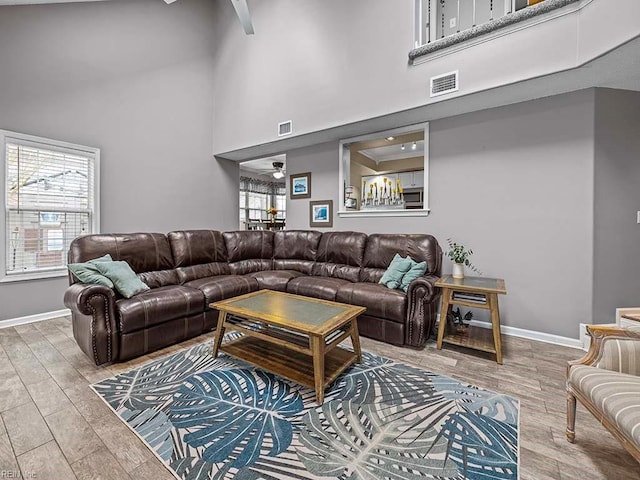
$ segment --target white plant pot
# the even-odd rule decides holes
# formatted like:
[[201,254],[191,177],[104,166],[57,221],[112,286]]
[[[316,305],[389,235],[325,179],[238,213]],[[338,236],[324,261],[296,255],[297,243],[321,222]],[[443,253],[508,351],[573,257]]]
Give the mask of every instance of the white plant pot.
[[458,263],[454,263],[453,265],[453,269],[452,274],[453,278],[464,278],[464,264]]

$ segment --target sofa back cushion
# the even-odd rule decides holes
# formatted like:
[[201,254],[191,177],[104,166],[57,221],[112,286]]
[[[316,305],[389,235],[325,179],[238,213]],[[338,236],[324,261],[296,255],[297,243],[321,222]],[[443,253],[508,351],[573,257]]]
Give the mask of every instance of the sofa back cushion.
[[167,235],[171,246],[177,272],[181,283],[185,283],[194,280],[211,276],[229,274],[230,270],[227,261],[227,253],[224,239],[221,232],[212,230],[185,230],[171,232]]
[[367,236],[365,233],[345,231],[347,232],[329,232],[323,233],[319,244],[315,262],[312,272],[313,275],[339,278],[353,282],[359,281],[360,271],[363,262],[364,252]]
[[295,270],[310,275],[316,259],[318,248],[322,234],[317,231],[299,231],[293,230],[289,231],[283,230],[274,233],[274,255],[273,268],[276,270]]
[[[129,234],[98,234],[79,237],[72,241],[68,254],[68,263],[78,263],[110,254],[114,261],[126,261],[142,281],[152,288],[179,283],[178,275],[174,269],[172,253],[168,239],[164,234],[154,233],[131,233]],[[72,283],[76,280],[71,278]]]
[[254,272],[272,269],[273,245],[274,232],[270,231],[257,231],[242,231],[224,232],[223,235],[227,251],[230,273],[242,275]]
[[442,251],[437,241],[433,236],[426,234],[373,234],[368,236],[364,256],[363,268],[360,273],[360,281],[378,283],[396,254],[405,257],[409,256],[416,262],[427,261],[426,275],[441,275]]
[[186,230],[170,232],[167,236],[169,240],[175,264],[175,267],[182,267],[210,263],[227,262],[227,254],[224,239],[221,232],[212,230]]

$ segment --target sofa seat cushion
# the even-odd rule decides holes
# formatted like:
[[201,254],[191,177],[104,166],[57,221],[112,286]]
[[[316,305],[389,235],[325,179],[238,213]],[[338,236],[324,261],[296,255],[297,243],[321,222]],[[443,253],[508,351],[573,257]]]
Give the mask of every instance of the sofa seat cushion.
[[255,272],[247,275],[257,279],[260,289],[267,289],[285,292],[288,283],[291,279],[300,277],[304,275],[303,273],[293,270],[265,270],[267,271]]
[[199,290],[181,285],[173,285],[152,289],[138,294],[129,299],[123,298],[116,301],[118,313],[118,319],[121,333],[128,333],[176,319],[186,317],[203,312],[205,308],[205,295]]
[[580,392],[603,413],[604,417],[617,427],[636,447],[640,448],[640,401],[640,377],[633,375],[611,371],[591,366],[577,365],[570,368],[568,382],[575,390]]
[[341,287],[350,283],[349,281],[336,278],[311,276],[302,276],[290,280],[287,285],[287,292],[290,293],[328,300],[335,301],[337,292]]
[[205,302],[207,306],[211,303],[233,297],[256,291],[259,289],[258,281],[254,278],[248,276],[232,275],[221,275],[221,276],[202,278],[188,282],[184,285],[201,290],[204,294],[205,298]]
[[406,321],[407,307],[407,296],[402,290],[392,290],[381,284],[363,283],[351,283],[346,285],[341,286],[336,297],[336,301],[344,303],[366,307],[368,316],[373,316],[383,318],[402,323]]

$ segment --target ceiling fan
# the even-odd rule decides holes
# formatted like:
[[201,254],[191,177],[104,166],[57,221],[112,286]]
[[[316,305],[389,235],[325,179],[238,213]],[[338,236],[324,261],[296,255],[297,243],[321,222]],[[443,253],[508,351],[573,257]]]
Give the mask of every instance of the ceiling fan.
[[[244,30],[246,35],[252,35],[255,33],[252,24],[247,2],[246,0],[230,0],[233,6]],[[177,0],[163,0],[169,5]]]
[[277,161],[272,163],[273,167],[275,170],[272,174],[273,177],[277,179],[281,179],[285,177],[286,173],[286,171],[284,168],[284,163],[282,162]]

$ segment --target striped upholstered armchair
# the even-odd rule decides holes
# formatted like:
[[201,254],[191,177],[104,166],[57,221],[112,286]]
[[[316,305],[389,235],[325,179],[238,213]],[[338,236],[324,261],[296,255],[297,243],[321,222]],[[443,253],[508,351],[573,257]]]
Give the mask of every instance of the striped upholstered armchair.
[[613,434],[640,463],[640,327],[621,328],[613,325],[594,325],[587,327],[591,336],[591,345],[586,355],[579,360],[569,362],[567,373],[567,428],[566,433],[568,441],[574,443],[575,436],[576,398]]

